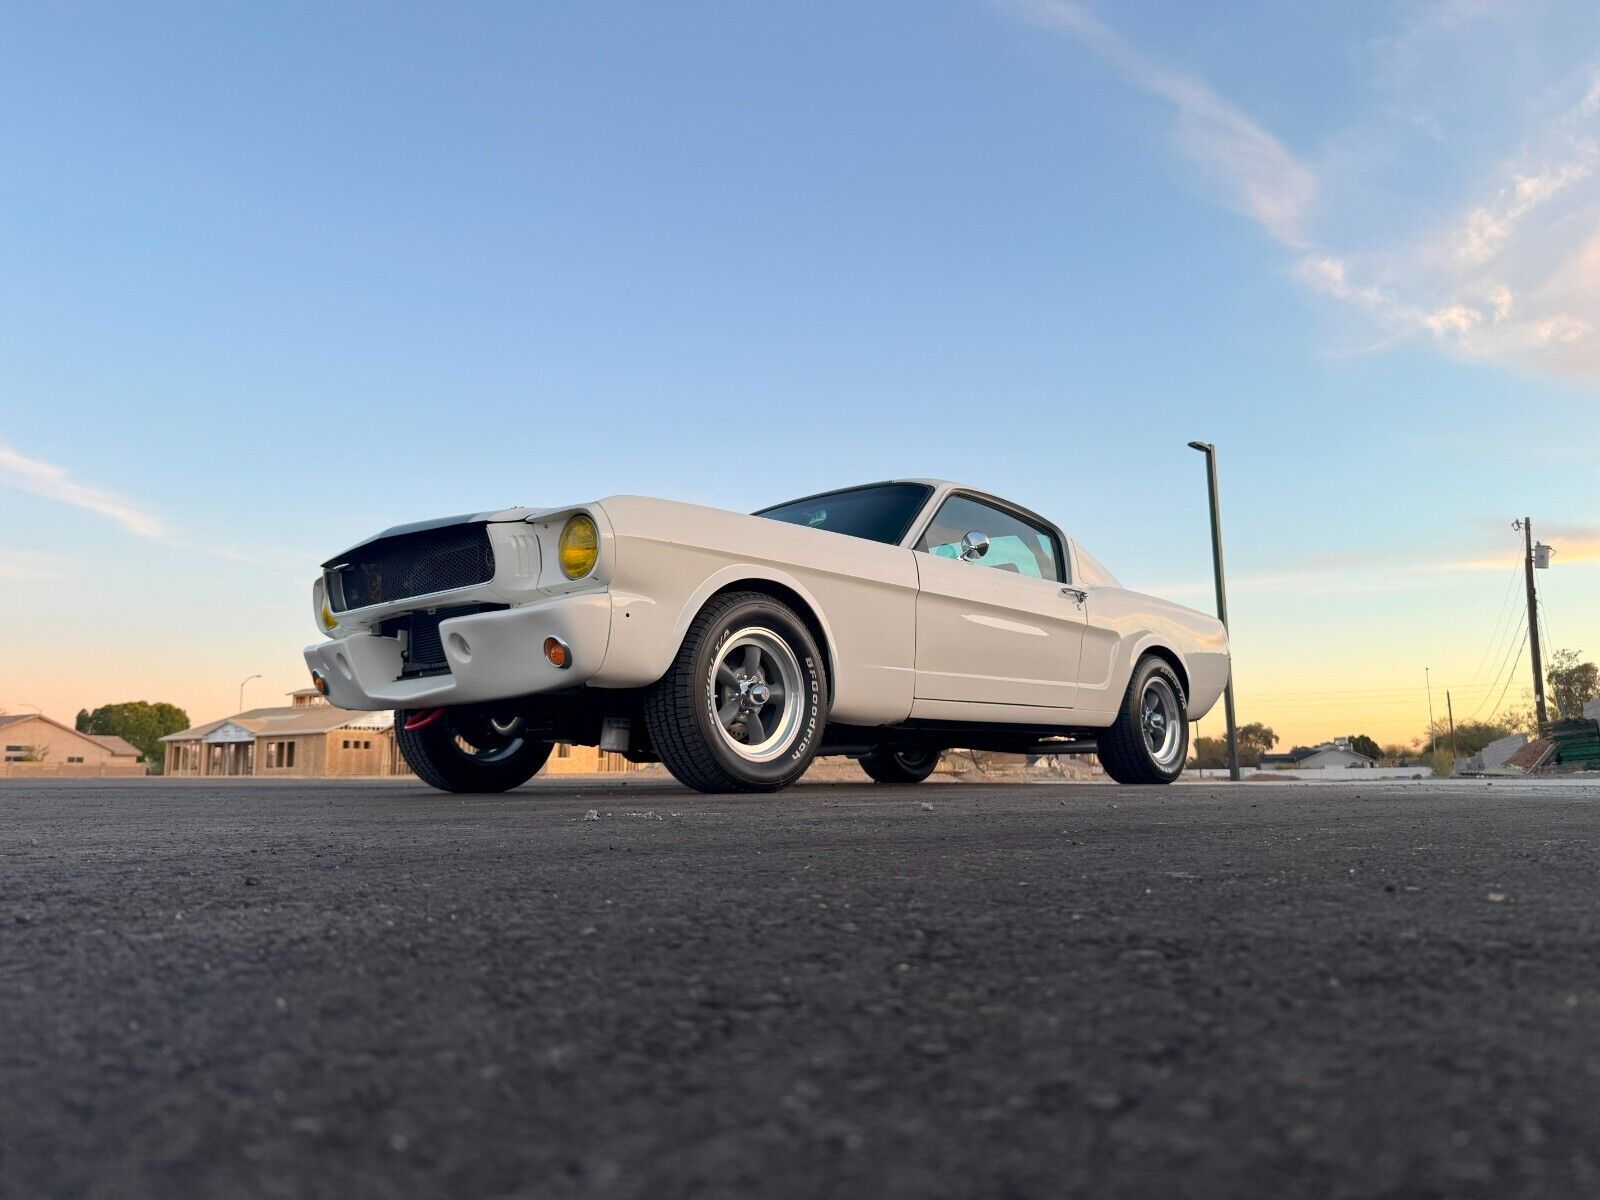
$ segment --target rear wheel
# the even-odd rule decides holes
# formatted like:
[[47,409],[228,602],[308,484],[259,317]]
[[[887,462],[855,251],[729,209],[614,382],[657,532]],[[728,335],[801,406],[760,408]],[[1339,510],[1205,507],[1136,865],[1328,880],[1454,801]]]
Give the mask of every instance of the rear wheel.
[[878,747],[858,760],[864,771],[876,782],[888,784],[910,784],[921,783],[931,775],[939,762],[940,751],[924,749],[898,749],[890,747]]
[[553,749],[548,742],[533,740],[522,716],[469,713],[454,714],[446,709],[430,720],[426,710],[400,710],[394,715],[397,746],[418,778],[439,790],[463,793],[490,793],[506,791],[527,781],[543,767]]
[[1185,764],[1188,742],[1187,708],[1182,686],[1174,670],[1164,660],[1148,655],[1136,665],[1116,721],[1098,740],[1099,758],[1108,775],[1121,784],[1169,784],[1180,776]]
[[808,627],[791,608],[765,593],[741,592],[716,597],[696,616],[670,669],[645,695],[644,718],[656,751],[675,779],[701,792],[767,792],[779,790],[798,778],[809,766],[820,742],[828,706],[827,681],[821,655]]

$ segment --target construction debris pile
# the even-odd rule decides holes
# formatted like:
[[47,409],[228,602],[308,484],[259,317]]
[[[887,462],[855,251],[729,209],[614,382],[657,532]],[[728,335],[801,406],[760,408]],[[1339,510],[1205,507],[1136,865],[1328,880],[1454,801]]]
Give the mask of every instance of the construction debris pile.
[[1541,731],[1553,744],[1554,753],[1544,764],[1558,763],[1562,766],[1600,771],[1600,721],[1590,718],[1578,718],[1545,723]]

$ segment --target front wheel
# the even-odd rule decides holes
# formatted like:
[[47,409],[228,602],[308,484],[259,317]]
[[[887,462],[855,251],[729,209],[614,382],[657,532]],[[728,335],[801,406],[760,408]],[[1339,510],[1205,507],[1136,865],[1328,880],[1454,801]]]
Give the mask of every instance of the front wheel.
[[797,779],[809,766],[820,743],[828,707],[828,685],[821,654],[807,626],[792,609],[767,593],[741,592],[715,597],[695,618],[668,673],[645,695],[644,718],[655,750],[674,777],[691,788],[709,793],[777,791]]
[[1188,742],[1187,711],[1183,688],[1175,672],[1164,660],[1148,655],[1137,663],[1115,723],[1098,740],[1099,758],[1108,775],[1121,784],[1169,784],[1176,780],[1184,768]]
[[866,774],[880,784],[914,784],[923,782],[932,774],[940,759],[940,752],[936,750],[900,749],[879,746],[858,761]]
[[543,768],[553,749],[548,742],[533,740],[522,716],[454,715],[449,709],[428,714],[427,710],[398,710],[395,715],[396,744],[417,778],[439,790],[462,793],[494,793],[516,788]]

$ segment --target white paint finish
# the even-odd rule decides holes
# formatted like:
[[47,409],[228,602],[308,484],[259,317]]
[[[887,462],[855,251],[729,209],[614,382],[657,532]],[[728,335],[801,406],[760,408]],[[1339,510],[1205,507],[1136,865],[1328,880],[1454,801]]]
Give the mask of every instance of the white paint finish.
[[1079,586],[1087,588],[1100,587],[1121,588],[1120,584],[1110,571],[1084,549],[1076,540],[1068,539],[1072,566],[1072,580]]
[[[334,613],[339,625],[332,635],[338,637],[369,631],[385,619],[421,609],[445,607],[469,603],[499,603],[518,607],[549,597],[604,590],[607,580],[607,569],[613,552],[611,532],[603,511],[593,505],[549,509],[508,509],[486,525],[495,561],[495,575],[483,584]],[[567,520],[581,512],[596,521],[599,552],[596,565],[589,574],[577,580],[566,579],[559,564],[559,535]],[[313,585],[314,618],[319,632],[324,632],[320,617],[325,588],[324,576]]]
[[[727,587],[775,585],[791,594],[820,627],[833,693],[832,720],[864,725],[890,724],[914,717],[1099,727],[1114,720],[1133,667],[1146,650],[1164,649],[1183,663],[1191,718],[1203,717],[1220,695],[1228,674],[1227,636],[1214,617],[1120,588],[1109,572],[1063,533],[1075,586],[1088,590],[1082,608],[1059,584],[909,550],[931,514],[958,486],[925,480],[934,490],[899,547],[721,510],[636,496],[614,496],[588,505],[496,512],[487,530],[496,554],[496,575],[488,584],[343,614],[331,641],[306,649],[307,663],[328,673],[331,702],[350,709],[382,709],[509,698],[579,684],[616,689],[645,686],[665,674],[690,624],[711,595]],[[422,607],[479,602],[510,604],[509,610],[452,619],[440,627],[454,674],[399,681],[399,642],[369,633],[378,620]],[[575,512],[588,512],[600,532],[597,566],[581,581],[561,575],[557,548],[561,527]],[[542,642],[553,633],[573,646],[576,666],[562,673],[543,661]],[[457,656],[452,631],[467,637],[471,658]],[[314,608],[320,611],[320,582],[313,590]]]
[[1110,724],[1114,714],[1102,720],[1099,714],[1083,712],[1077,709],[1065,710],[1055,706],[1030,706],[1011,704],[994,704],[960,700],[947,700],[919,698],[914,702],[910,716],[915,719],[1031,725],[1050,727],[1102,727]]
[[[440,636],[450,660],[451,673],[401,680],[401,645],[399,639],[362,632],[308,647],[303,651],[308,667],[323,674],[328,682],[328,700],[337,707],[361,710],[451,705],[501,699],[579,685],[594,677],[605,658],[611,626],[611,598],[604,593],[591,591],[514,608],[452,618],[440,623]],[[573,666],[564,670],[552,666],[543,656],[543,641],[552,635],[563,639],[572,651]],[[457,636],[467,644],[465,655],[453,642]]]
[[1085,618],[1083,607],[1057,581],[1038,579],[966,561],[914,551],[921,588],[916,607],[915,698],[1068,710],[1074,705]]
[[964,614],[965,619],[973,623],[1000,631],[1042,638],[1049,638],[1050,634],[1049,630],[1040,625],[1028,624],[981,613],[969,613]]
[[1194,721],[1204,716],[1219,699],[1227,680],[1229,665],[1227,635],[1218,619],[1150,596],[1120,588],[1089,587],[1086,605],[1088,616],[1079,675],[1079,709],[1116,714],[1134,667],[1146,652],[1163,649],[1178,658],[1187,677],[1186,698],[1189,717]]
[[674,502],[619,495],[597,503],[611,525],[615,541],[615,566],[610,580],[618,603],[611,649],[596,686],[643,686],[664,674],[695,615],[713,593],[744,583],[766,581],[793,591],[816,616],[828,645],[833,720],[882,725],[906,719],[911,705],[917,577],[910,550],[752,516]]

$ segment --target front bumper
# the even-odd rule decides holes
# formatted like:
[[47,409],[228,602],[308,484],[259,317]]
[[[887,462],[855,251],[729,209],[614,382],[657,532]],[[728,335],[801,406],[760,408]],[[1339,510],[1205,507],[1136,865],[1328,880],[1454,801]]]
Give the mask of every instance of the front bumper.
[[[359,710],[447,706],[513,698],[580,685],[594,677],[602,665],[609,641],[612,605],[607,592],[563,596],[516,608],[466,615],[442,621],[439,630],[450,673],[402,679],[401,640],[363,632],[306,647],[304,654],[308,667],[326,679],[328,701],[336,707]],[[566,669],[554,667],[543,655],[544,640],[554,635],[568,645],[572,664]]]

